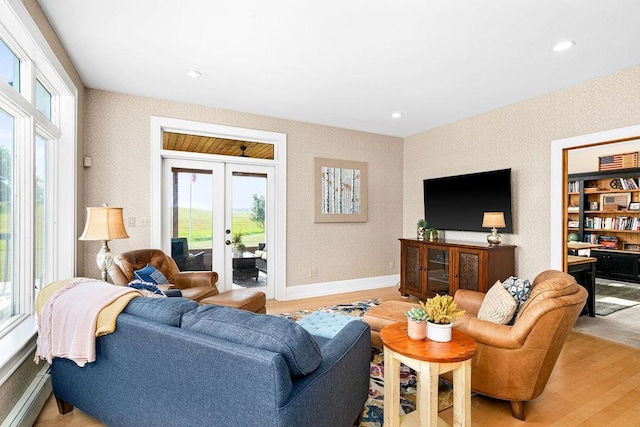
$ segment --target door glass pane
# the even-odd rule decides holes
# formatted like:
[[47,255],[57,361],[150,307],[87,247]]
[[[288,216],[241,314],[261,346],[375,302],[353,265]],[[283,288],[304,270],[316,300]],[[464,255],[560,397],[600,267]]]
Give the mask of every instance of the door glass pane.
[[266,217],[267,175],[251,173],[234,172],[232,186],[232,201],[233,283],[235,287],[250,287],[267,286],[267,254],[269,249],[266,245]]
[[12,279],[13,271],[12,234],[13,230],[12,223],[13,212],[12,205],[13,181],[13,157],[14,135],[14,118],[0,109],[0,322],[13,315],[13,284]]
[[445,294],[449,292],[449,282],[450,278],[449,271],[450,260],[449,253],[449,249],[445,250],[429,248],[428,251],[428,264],[427,268],[428,274],[428,290],[440,294]]
[[181,271],[197,271],[201,270],[212,271],[213,221],[212,201],[213,193],[213,176],[211,171],[179,168],[172,168],[173,186],[172,223],[171,255]]
[[1,39],[0,42],[0,78],[13,87],[19,92],[20,90],[20,62],[18,58],[6,45]]
[[51,103],[52,97],[50,92],[43,86],[39,80],[36,80],[36,106],[37,110],[41,112],[51,121]]
[[46,168],[47,140],[39,136],[36,136],[35,153],[35,221],[34,227],[35,249],[34,285],[36,290],[42,289],[46,284],[46,272],[45,268],[46,256],[46,223],[45,218],[46,212],[45,208],[46,204]]

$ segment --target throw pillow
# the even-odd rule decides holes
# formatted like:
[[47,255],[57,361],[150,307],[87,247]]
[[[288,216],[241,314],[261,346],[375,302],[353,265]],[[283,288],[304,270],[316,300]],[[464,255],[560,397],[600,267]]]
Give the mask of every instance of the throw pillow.
[[528,279],[519,279],[515,276],[511,276],[502,283],[503,287],[508,291],[518,303],[516,310],[516,315],[520,308],[529,297],[531,292],[532,287]]
[[144,268],[134,271],[135,278],[144,282],[152,283],[156,285],[165,285],[169,284],[168,279],[157,269],[148,263]]
[[477,317],[478,319],[500,324],[507,324],[513,317],[518,304],[509,292],[505,289],[500,281],[497,281],[488,291],[479,310]]

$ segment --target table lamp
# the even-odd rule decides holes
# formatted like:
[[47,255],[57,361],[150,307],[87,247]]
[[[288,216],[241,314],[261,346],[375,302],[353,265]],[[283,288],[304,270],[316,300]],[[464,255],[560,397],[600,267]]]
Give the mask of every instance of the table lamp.
[[492,227],[492,232],[487,236],[487,240],[492,246],[501,244],[501,236],[497,234],[497,228],[503,228],[506,226],[503,212],[485,212],[483,218],[482,227],[488,228]]
[[113,257],[108,246],[108,241],[118,239],[129,238],[124,225],[123,216],[123,208],[115,207],[109,207],[105,205],[102,207],[87,207],[87,215],[85,227],[83,232],[79,239],[90,241],[102,241],[102,247],[98,253],[96,259],[97,264],[101,272],[103,281],[107,281],[107,272],[112,264]]

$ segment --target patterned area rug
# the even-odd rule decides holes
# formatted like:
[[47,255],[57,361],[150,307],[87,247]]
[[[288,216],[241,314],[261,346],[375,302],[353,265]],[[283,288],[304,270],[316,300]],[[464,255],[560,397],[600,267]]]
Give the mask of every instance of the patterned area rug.
[[[382,427],[383,423],[384,379],[384,359],[382,350],[376,350],[373,360],[370,366],[370,377],[369,396],[365,406],[360,427]],[[297,321],[314,311],[318,311],[362,317],[368,309],[382,303],[378,298],[350,303],[322,307],[312,310],[304,310],[293,313],[283,313],[281,316]],[[401,395],[401,411],[406,414],[416,409],[416,388],[417,380],[415,371],[401,363],[400,381]],[[439,411],[452,407],[453,401],[453,386],[448,382],[441,379],[439,385]]]
[[618,282],[602,279],[597,279],[596,284],[596,295],[595,310],[597,315],[605,316],[620,310],[638,305],[640,304],[640,284],[622,282]]

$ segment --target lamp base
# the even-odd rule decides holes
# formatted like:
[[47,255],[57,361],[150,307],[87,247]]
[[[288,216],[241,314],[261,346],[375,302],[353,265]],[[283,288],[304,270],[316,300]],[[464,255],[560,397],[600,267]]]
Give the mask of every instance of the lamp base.
[[106,282],[108,282],[108,270],[111,266],[113,261],[113,257],[108,246],[108,241],[103,241],[101,249],[98,253],[96,257],[96,262],[101,272],[101,279]]
[[497,230],[494,226],[494,228],[492,228],[492,233],[487,236],[487,240],[491,246],[495,246],[500,245],[501,241],[501,237],[498,233],[497,235]]

